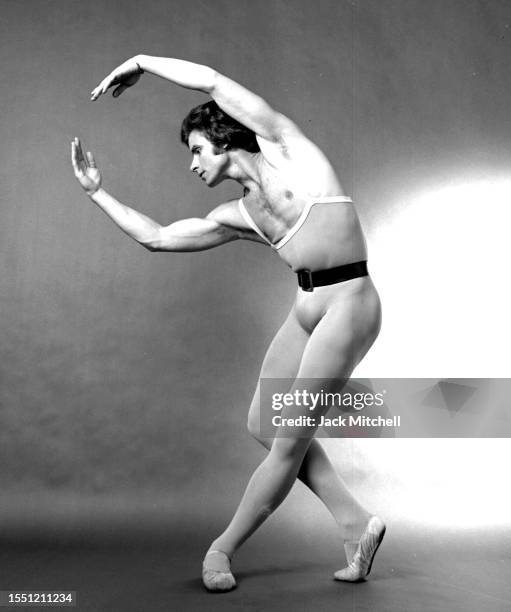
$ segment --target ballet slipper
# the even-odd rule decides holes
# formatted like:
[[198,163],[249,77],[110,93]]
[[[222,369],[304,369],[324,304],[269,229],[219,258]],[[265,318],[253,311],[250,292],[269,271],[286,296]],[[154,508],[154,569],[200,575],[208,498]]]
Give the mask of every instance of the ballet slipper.
[[[365,530],[358,542],[346,542],[345,547],[346,555],[349,563],[347,567],[336,572],[334,576],[336,580],[352,582],[364,581],[370,573],[375,554],[379,547],[384,536],[386,528],[384,522],[374,515],[369,521]],[[353,555],[354,544],[356,546],[355,551]]]
[[[236,587],[236,582],[233,575],[230,570],[230,560],[225,552],[217,550],[211,550],[206,553],[203,563],[202,572],[202,578],[205,588],[210,591],[223,592],[230,591]],[[207,567],[206,560],[209,555],[222,555],[213,562],[210,564],[217,567]]]

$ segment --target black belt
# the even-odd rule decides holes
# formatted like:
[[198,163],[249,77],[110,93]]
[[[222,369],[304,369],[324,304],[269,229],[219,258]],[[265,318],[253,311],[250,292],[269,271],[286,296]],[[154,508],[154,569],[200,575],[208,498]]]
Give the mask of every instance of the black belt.
[[299,270],[297,273],[298,279],[298,283],[302,290],[312,292],[315,287],[329,285],[368,275],[367,265],[367,261],[359,261],[329,269],[312,272],[308,269]]

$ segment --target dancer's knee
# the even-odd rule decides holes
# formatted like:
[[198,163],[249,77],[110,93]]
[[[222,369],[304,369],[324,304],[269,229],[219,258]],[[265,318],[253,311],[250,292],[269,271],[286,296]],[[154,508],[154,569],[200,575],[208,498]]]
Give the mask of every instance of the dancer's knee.
[[247,427],[248,431],[252,437],[264,447],[267,449],[270,449],[272,445],[272,438],[266,438],[261,435],[259,419],[250,418],[250,414],[247,423]]
[[261,439],[260,430],[260,425],[259,418],[250,411],[248,416],[247,423],[247,429],[250,435],[257,440]]
[[262,443],[267,447],[267,440],[262,436],[261,431],[261,423],[259,405],[254,403],[253,403],[249,411],[247,419],[247,428],[250,435],[258,441]]

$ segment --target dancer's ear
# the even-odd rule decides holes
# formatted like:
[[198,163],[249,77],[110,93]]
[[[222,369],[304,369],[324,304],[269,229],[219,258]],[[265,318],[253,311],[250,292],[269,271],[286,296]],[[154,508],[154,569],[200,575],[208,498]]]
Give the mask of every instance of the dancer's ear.
[[230,149],[229,145],[226,143],[222,145],[214,145],[214,153],[217,155],[225,153]]

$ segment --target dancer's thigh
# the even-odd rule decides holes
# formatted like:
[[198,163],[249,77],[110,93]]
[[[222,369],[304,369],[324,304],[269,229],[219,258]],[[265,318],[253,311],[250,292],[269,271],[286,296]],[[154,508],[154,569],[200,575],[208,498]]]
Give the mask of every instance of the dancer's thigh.
[[314,329],[305,346],[296,378],[341,379],[349,378],[355,367],[361,360],[375,340],[379,332],[381,319],[379,299],[368,300],[361,296],[354,296],[353,299],[340,300],[329,307],[324,315]]
[[[304,330],[298,321],[294,306],[287,318],[275,336],[268,349],[262,364],[259,378],[273,378],[294,379],[298,372],[302,358],[304,349],[310,336],[308,332]],[[260,381],[257,385],[251,404],[248,416],[248,430],[256,437],[260,438]]]

